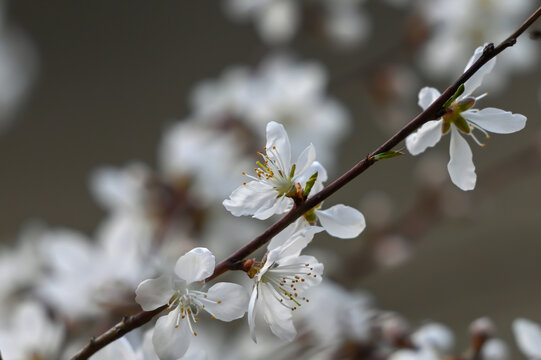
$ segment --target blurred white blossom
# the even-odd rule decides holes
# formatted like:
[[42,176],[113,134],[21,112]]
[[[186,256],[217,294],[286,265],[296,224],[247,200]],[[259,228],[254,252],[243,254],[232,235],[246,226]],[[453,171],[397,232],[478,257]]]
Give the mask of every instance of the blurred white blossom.
[[5,360],[10,359],[18,360],[33,359],[54,360],[59,358],[61,348],[64,335],[64,326],[60,323],[55,322],[49,317],[45,308],[40,303],[33,301],[25,301],[18,305],[12,315],[10,320],[3,318],[0,327],[0,346],[1,354]]
[[318,18],[322,19],[323,27],[315,30],[322,30],[332,42],[339,46],[355,46],[365,40],[370,30],[370,23],[363,9],[364,0],[319,0],[315,1],[293,0],[225,0],[224,5],[226,13],[232,19],[238,21],[253,21],[260,36],[264,42],[274,46],[291,41],[303,24],[318,23]]
[[[528,16],[535,7],[535,1],[527,0],[515,0],[511,1],[503,0],[456,0],[452,1],[442,0],[420,0],[418,4],[422,13],[432,29],[433,33],[423,50],[420,60],[423,68],[435,77],[453,76],[460,71],[460,63],[455,60],[469,55],[479,43],[493,42],[497,44],[511,34]],[[501,87],[513,73],[523,71],[536,65],[538,56],[536,43],[526,38],[521,38],[513,48],[513,52],[505,52],[499,55],[497,72],[490,78],[489,87],[495,85]]]

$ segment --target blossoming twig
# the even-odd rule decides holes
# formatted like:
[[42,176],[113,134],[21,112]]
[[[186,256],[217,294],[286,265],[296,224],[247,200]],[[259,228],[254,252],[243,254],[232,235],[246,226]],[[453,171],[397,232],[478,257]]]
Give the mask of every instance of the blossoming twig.
[[[449,87],[428,107],[378,148],[344,174],[313,196],[300,204],[295,206],[283,217],[277,222],[268,228],[265,232],[237,251],[216,266],[214,273],[205,280],[209,281],[229,270],[238,268],[239,262],[257,250],[302,215],[313,208],[333,194],[362,173],[376,162],[375,156],[391,150],[413,132],[428,121],[437,119],[443,115],[444,105],[456,92],[460,86],[465,82],[490,60],[503,51],[516,43],[517,38],[525,32],[541,15],[541,7],[539,7],[518,29],[496,47],[492,44],[487,45],[478,60],[466,71],[462,74],[454,84]],[[80,360],[87,359],[99,350],[130,331],[145,324],[168,306],[165,305],[154,310],[146,312],[144,311],[124,319],[113,327],[98,337],[93,339],[71,359]]]

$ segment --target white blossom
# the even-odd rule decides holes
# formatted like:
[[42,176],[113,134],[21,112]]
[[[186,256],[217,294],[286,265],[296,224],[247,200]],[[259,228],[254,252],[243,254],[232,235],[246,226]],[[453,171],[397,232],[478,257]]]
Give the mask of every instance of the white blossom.
[[310,287],[318,284],[322,281],[323,264],[319,263],[314,257],[300,254],[312,239],[315,233],[322,231],[320,227],[305,227],[294,233],[285,243],[275,247],[273,243],[269,244],[269,250],[262,264],[253,268],[257,271],[254,275],[254,284],[248,311],[248,320],[252,339],[256,342],[255,327],[255,319],[257,311],[263,312],[265,321],[276,336],[282,340],[291,341],[296,337],[296,331],[292,318],[292,312],[303,304],[310,301],[302,294]]
[[512,329],[519,349],[528,359],[533,360],[541,359],[541,326],[533,321],[523,318],[516,318],[512,324]]
[[[484,96],[472,97],[472,93],[480,86],[483,79],[494,67],[495,58],[487,63],[468,80],[464,84],[464,91],[448,108],[446,113],[441,119],[428,121],[406,139],[406,145],[411,155],[417,155],[438,143],[443,134],[451,133],[450,150],[450,161],[447,168],[452,182],[462,190],[472,190],[475,186],[476,180],[475,167],[472,160],[472,153],[468,144],[462,135],[466,135],[472,138],[477,144],[484,146],[473,133],[476,129],[488,138],[488,132],[503,134],[512,133],[523,129],[526,123],[526,117],[521,115],[494,108],[487,108],[480,110],[472,108],[477,101]],[[419,106],[425,109],[437,99],[440,95],[439,91],[433,88],[425,87],[419,93]],[[478,47],[464,70],[466,70],[482,55],[484,47]]]
[[176,360],[188,351],[191,337],[197,335],[193,325],[199,321],[198,315],[204,310],[210,313],[214,318],[224,321],[230,321],[242,317],[247,310],[248,300],[248,294],[242,286],[236,284],[221,282],[210,287],[207,292],[191,289],[190,284],[200,282],[214,273],[215,259],[211,252],[205,248],[195,248],[178,259],[174,269],[175,277],[164,275],[156,279],[148,279],[142,282],[136,289],[136,300],[146,312],[168,303],[168,314],[159,318],[156,323],[152,339],[155,350],[161,360]]
[[16,307],[10,322],[3,318],[0,328],[0,351],[4,359],[17,360],[36,359],[51,360],[58,359],[64,336],[64,327],[49,318],[43,305],[33,301],[25,301]]
[[222,204],[235,216],[250,215],[258,219],[264,220],[275,214],[284,213],[290,207],[293,200],[286,195],[292,190],[300,178],[312,175],[312,167],[315,161],[316,153],[314,146],[310,144],[299,156],[296,162],[291,163],[291,147],[287,133],[281,124],[271,121],[267,126],[267,143],[265,149],[265,154],[260,153],[263,162],[258,162],[258,167],[254,169],[255,175],[246,175],[252,180],[244,183],[233,192]]

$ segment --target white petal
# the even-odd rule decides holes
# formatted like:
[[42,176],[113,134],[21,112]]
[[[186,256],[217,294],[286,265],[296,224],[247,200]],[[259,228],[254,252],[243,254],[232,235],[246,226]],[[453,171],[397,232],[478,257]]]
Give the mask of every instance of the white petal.
[[462,116],[467,120],[477,126],[485,130],[493,133],[504,134],[513,133],[523,129],[525,127],[527,118],[520,114],[514,114],[510,112],[494,108],[486,108],[479,111],[468,111],[462,112]]
[[424,325],[412,335],[412,342],[419,348],[431,348],[438,351],[440,353],[446,353],[451,352],[454,346],[454,336],[450,329],[443,325],[438,323],[430,323],[425,325]]
[[316,226],[310,226],[308,227],[302,228],[294,233],[283,245],[271,251],[268,256],[268,259],[271,253],[276,252],[278,255],[276,259],[277,261],[282,258],[290,256],[299,256],[300,252],[310,243],[316,233],[323,231],[323,228]]
[[175,266],[175,272],[178,277],[186,281],[188,284],[197,281],[203,280],[210,276],[214,272],[215,262],[215,257],[208,249],[200,247],[199,248],[195,248],[178,259]]
[[475,167],[472,160],[472,152],[466,140],[462,137],[453,125],[451,128],[450,155],[450,160],[447,167],[452,181],[456,186],[465,191],[474,189],[476,181]]
[[418,105],[424,110],[430,106],[441,94],[437,89],[430,87],[425,87],[420,90],[420,91],[418,95]]
[[255,181],[249,181],[246,185],[242,185],[235,190],[234,190],[229,199],[224,200],[223,206],[235,216],[255,215],[259,210],[260,214],[264,213],[264,215],[259,215],[258,219],[265,219],[275,214],[273,213],[269,215],[265,212],[266,211],[276,205],[276,199],[278,192],[272,188],[272,186]]
[[118,359],[127,360],[135,360],[136,358],[134,351],[126,338],[122,337],[106,346],[90,358],[93,360],[114,360]]
[[272,238],[267,247],[268,250],[272,250],[277,248],[278,247],[283,245],[294,233],[300,229],[297,221],[289,225],[283,230],[275,236]]
[[275,214],[281,214],[288,211],[292,206],[293,200],[285,196],[279,197],[281,198],[276,198],[276,191],[272,200],[268,203],[263,206],[258,210],[254,213],[253,217],[260,220],[264,220],[270,217]]
[[527,319],[519,318],[514,320],[512,326],[513,332],[515,336],[517,344],[522,353],[528,357],[528,358],[537,359],[541,358],[541,327],[537,324]]
[[205,306],[205,310],[210,313],[216,318],[223,321],[231,321],[243,317],[248,308],[249,296],[245,288],[240,285],[232,283],[220,282],[211,287],[208,291],[206,299],[199,299]]
[[156,353],[161,360],[177,360],[185,354],[190,344],[190,340],[193,335],[189,329],[187,322],[187,319],[181,319],[179,323],[179,327],[175,328],[177,318],[178,314],[178,310],[173,310],[168,315],[160,317],[156,322],[152,340]]
[[264,41],[272,44],[281,43],[289,40],[294,34],[299,25],[299,10],[297,4],[289,0],[279,0],[270,2],[265,6],[260,11],[256,13],[257,17],[256,25],[259,32]]
[[316,210],[315,213],[320,222],[323,227],[330,235],[344,239],[357,237],[364,229],[366,225],[364,216],[361,212],[354,208],[340,204],[325,210]]
[[[318,174],[316,183],[319,184],[328,180],[328,175],[326,170],[321,163],[317,161],[313,161],[309,168],[301,175],[295,179],[295,182],[298,182],[304,187],[306,183],[311,176],[317,172]],[[311,196],[320,190],[313,188],[310,194]]]
[[270,327],[272,332],[280,339],[286,341],[292,341],[296,336],[296,330],[293,324],[292,317],[292,311],[277,300],[274,296],[270,285],[262,284],[261,287],[261,294],[264,317],[265,320]]
[[157,360],[159,359],[154,348],[152,341],[154,331],[153,327],[144,333],[142,343],[137,352],[137,360]]
[[431,147],[438,143],[441,138],[442,134],[441,123],[442,125],[442,120],[432,120],[424,124],[415,132],[409,135],[406,139],[406,146],[409,152],[413,155],[417,155],[425,151],[429,147]]
[[484,343],[481,351],[481,355],[483,360],[507,360],[511,359],[508,345],[501,339],[496,339],[492,338]]
[[309,264],[309,266],[313,275],[317,275],[316,277],[312,276],[306,278],[305,281],[297,285],[297,288],[301,287],[303,289],[320,284],[322,280],[322,276],[324,268],[324,265],[318,261],[315,257],[307,255],[303,255],[299,256],[292,256],[281,260],[279,266],[284,266],[296,264]]
[[271,160],[276,159],[275,153],[279,157],[279,161],[283,164],[286,169],[287,170],[291,168],[291,151],[290,142],[286,131],[283,125],[273,121],[272,121],[267,124],[266,130],[267,142],[266,144],[267,154]]
[[296,167],[295,176],[295,182],[299,182],[298,179],[306,174],[309,178],[313,173],[307,174],[307,172],[310,168],[316,158],[316,151],[314,146],[311,144],[306,148],[305,148],[298,158],[296,164],[295,162]]
[[163,275],[156,279],[147,279],[140,283],[135,291],[136,295],[135,299],[141,306],[143,310],[148,311],[155,309],[168,303],[169,300],[174,293],[171,277]]
[[258,288],[257,284],[256,284],[253,289],[250,299],[248,309],[248,322],[250,330],[250,335],[253,341],[257,343],[255,332],[255,324],[256,308],[256,304],[258,297]]
[[[464,98],[470,96],[481,84],[485,75],[487,75],[494,67],[497,58],[494,58],[484,65],[468,80],[464,84],[464,93],[458,98]],[[471,67],[475,61],[477,61],[482,54],[485,46],[480,46],[475,50],[474,54],[470,59],[464,70],[465,71]]]

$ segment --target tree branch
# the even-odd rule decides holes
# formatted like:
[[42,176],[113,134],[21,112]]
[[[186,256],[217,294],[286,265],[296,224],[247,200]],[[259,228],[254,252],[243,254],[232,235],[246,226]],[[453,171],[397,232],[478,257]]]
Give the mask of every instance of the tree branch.
[[72,360],[80,360],[87,359],[101,349],[110,343],[121,337],[132,330],[141,326],[148,322],[156,315],[160,313],[167,308],[167,304],[148,312],[144,311],[132,316],[126,317],[110,329],[101,335],[95,338],[91,338],[88,344],[76,354],[72,358]]
[[492,43],[486,46],[482,55],[469,69],[462,74],[456,82],[445,90],[430,106],[374,151],[344,174],[299,206],[296,206],[280,220],[270,227],[262,234],[217,265],[213,274],[205,281],[209,281],[229,270],[230,266],[250,255],[305,213],[332,195],[362,173],[377,161],[373,160],[376,155],[391,150],[408,136],[425,123],[440,118],[444,103],[454,95],[458,88],[478,71],[485,64],[505,49],[514,45],[518,37],[541,16],[541,6],[515,31],[515,32],[496,47]]
[[[391,150],[408,136],[425,123],[440,118],[444,103],[454,95],[460,85],[464,83],[486,63],[507,48],[513,46],[519,36],[541,16],[541,6],[516,30],[516,31],[496,47],[492,43],[486,46],[482,55],[469,69],[460,76],[456,82],[445,90],[438,99],[406,125],[403,128],[352,168],[302,204],[296,206],[276,223],[271,226],[262,234],[221,262],[216,266],[214,272],[206,281],[210,281],[225,272],[236,268],[238,263],[264,245],[280,232],[305,213],[332,195],[365,171],[377,161],[373,158],[377,155]],[[130,331],[147,323],[156,315],[166,309],[165,305],[149,312],[144,311],[124,319],[99,337],[91,339],[89,343],[72,358],[72,360],[81,360],[86,359],[107,345]]]

